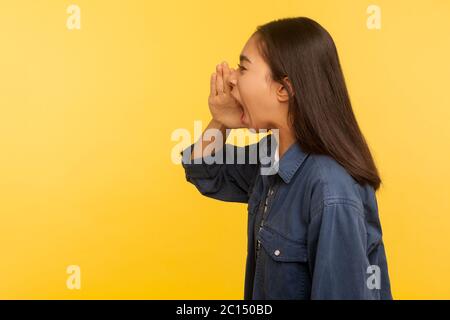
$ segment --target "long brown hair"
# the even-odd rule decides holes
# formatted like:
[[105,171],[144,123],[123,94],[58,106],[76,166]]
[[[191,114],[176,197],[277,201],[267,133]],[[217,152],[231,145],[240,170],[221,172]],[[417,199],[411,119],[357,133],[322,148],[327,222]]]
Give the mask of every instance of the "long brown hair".
[[305,152],[329,155],[345,168],[350,175],[360,184],[369,183],[376,191],[382,182],[368,146],[355,118],[334,42],[329,33],[319,24],[313,20],[305,17],[295,17],[276,20],[257,27],[255,34],[259,39],[258,43],[261,53],[271,70],[272,79],[289,87],[283,78],[288,77],[293,92],[290,91],[289,108],[288,114],[298,142]]

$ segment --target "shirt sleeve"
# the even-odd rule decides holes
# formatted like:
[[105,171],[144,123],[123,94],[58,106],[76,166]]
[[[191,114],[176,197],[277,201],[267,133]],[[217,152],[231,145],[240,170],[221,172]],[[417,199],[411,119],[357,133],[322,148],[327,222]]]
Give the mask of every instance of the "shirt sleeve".
[[378,289],[368,284],[368,280],[371,275],[367,270],[370,265],[367,253],[367,231],[365,223],[363,206],[356,201],[341,199],[331,199],[323,202],[323,206],[312,217],[308,229],[308,252],[312,274],[311,299],[379,299],[380,293]]
[[[185,171],[186,180],[194,185],[200,193],[208,197],[224,201],[247,203],[249,198],[256,175],[259,167],[257,154],[250,153],[257,151],[258,143],[243,147],[239,147],[231,144],[225,144],[218,152],[222,153],[221,157],[222,161],[214,162],[214,157],[215,153],[207,157],[203,157],[201,163],[196,163],[190,159],[190,154],[194,144],[186,148],[180,153],[182,156],[182,164]],[[245,155],[245,161],[237,161],[239,154]],[[234,155],[228,158],[233,161],[227,161],[227,154]]]

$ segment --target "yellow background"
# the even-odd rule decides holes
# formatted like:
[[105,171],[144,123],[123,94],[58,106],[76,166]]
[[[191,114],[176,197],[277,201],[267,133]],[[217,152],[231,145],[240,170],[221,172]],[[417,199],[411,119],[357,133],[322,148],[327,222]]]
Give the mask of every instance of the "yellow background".
[[[401,299],[415,298],[434,299],[450,298],[450,147],[450,62],[450,2],[446,0],[422,1],[341,1],[112,1],[0,0],[0,298],[61,298],[242,299],[246,250],[246,205],[221,202],[203,197],[186,181],[182,167],[171,162],[172,148],[178,143],[170,138],[176,128],[193,129],[194,120],[208,121],[209,76],[217,63],[225,60],[234,65],[245,42],[258,25],[277,18],[292,16],[308,16],[322,24],[334,36],[356,115],[373,151],[384,182],[378,198],[394,298]],[[368,30],[366,8],[372,3],[381,6],[382,30]],[[81,7],[81,30],[66,29],[67,7],[73,3]],[[67,265],[79,265],[81,269],[81,290],[70,290],[66,287]]]

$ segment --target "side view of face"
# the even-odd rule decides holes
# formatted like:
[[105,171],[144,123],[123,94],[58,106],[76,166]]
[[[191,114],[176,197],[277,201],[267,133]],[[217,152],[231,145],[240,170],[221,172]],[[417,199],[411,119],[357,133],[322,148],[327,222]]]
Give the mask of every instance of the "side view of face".
[[256,33],[249,38],[240,55],[240,62],[237,70],[233,71],[228,80],[232,89],[231,94],[241,105],[243,109],[242,121],[245,126],[250,129],[273,129],[286,126],[288,110],[288,103],[289,99],[288,92],[282,84],[272,80],[269,66],[264,60],[258,49],[258,37]]

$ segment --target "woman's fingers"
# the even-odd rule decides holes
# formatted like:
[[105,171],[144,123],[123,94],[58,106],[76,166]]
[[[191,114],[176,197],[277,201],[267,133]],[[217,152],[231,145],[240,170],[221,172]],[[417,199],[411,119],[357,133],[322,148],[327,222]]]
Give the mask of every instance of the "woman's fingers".
[[223,94],[224,90],[223,80],[222,65],[220,64],[216,66],[217,75],[216,78],[216,89],[218,93],[219,94]]
[[216,65],[216,72],[212,74],[211,73],[210,84],[210,96],[216,96],[216,95],[225,93],[228,94],[231,92],[231,88],[228,84],[228,79],[231,73],[231,71],[227,63],[223,61],[223,63]]
[[216,73],[212,73],[210,79],[210,96],[213,97],[217,95],[216,84]]
[[231,72],[229,67],[227,63],[228,62],[223,62],[223,68],[222,66],[223,72],[224,92],[227,94],[230,94],[231,90],[230,85],[229,87],[228,79],[229,77]]

